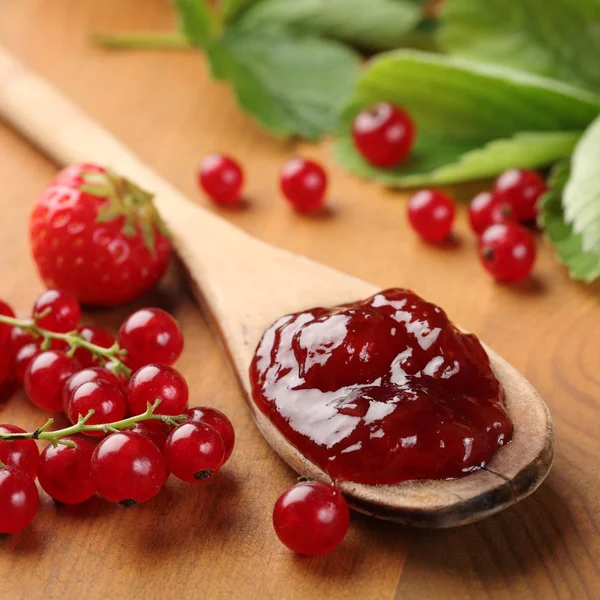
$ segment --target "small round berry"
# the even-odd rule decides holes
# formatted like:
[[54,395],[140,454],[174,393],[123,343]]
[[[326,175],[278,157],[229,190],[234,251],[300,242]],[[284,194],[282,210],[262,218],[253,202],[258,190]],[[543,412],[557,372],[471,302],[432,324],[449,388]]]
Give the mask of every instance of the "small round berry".
[[182,375],[172,367],[160,364],[151,364],[142,367],[134,373],[129,382],[128,391],[128,411],[130,415],[139,415],[146,411],[148,403],[152,404],[157,400],[161,401],[155,412],[156,414],[173,415],[180,415],[186,410],[188,399],[188,386]]
[[[33,439],[13,440],[15,441],[0,440],[0,462],[23,472],[35,479],[37,472],[37,466],[39,455],[39,451],[36,443]],[[0,427],[0,433],[4,434],[19,433],[25,433],[25,430],[17,426],[9,424],[2,424]]]
[[535,240],[530,232],[522,226],[510,223],[492,225],[482,235],[479,241],[479,253],[482,264],[491,275],[499,281],[508,282],[516,282],[524,279],[531,273],[536,257]]
[[187,482],[197,482],[209,478],[223,465],[225,452],[223,440],[215,429],[204,423],[187,422],[178,426],[169,434],[165,447],[165,457],[170,471],[178,478]]
[[30,362],[25,375],[25,390],[30,400],[41,409],[52,411],[62,411],[62,393],[65,382],[78,370],[79,366],[76,360],[59,351],[50,350],[38,353]]
[[514,211],[511,205],[504,202],[499,201],[493,193],[489,192],[482,192],[473,198],[469,206],[468,216],[471,227],[474,232],[479,235],[490,226],[496,223],[511,222],[515,221]]
[[421,238],[430,243],[440,243],[450,235],[455,217],[455,203],[448,195],[437,189],[420,190],[410,198],[408,205],[408,217],[411,225]]
[[231,455],[235,444],[235,434],[233,426],[227,416],[217,409],[209,407],[195,407],[185,411],[189,421],[205,423],[215,429],[220,435],[224,444],[225,452],[223,463],[227,462]]
[[54,500],[64,504],[71,505],[79,504],[86,501],[94,495],[95,489],[91,476],[91,460],[94,450],[94,445],[78,436],[67,436],[61,441],[71,441],[75,446],[60,445],[54,446],[50,444],[43,451],[40,457],[38,479],[41,486],[48,495]]
[[393,167],[397,165],[408,157],[412,149],[415,137],[415,127],[410,115],[398,107],[386,102],[381,102],[358,113],[353,122],[352,133],[355,145],[367,162],[379,167]]
[[[101,327],[88,325],[78,328],[78,332],[87,342],[103,348],[109,348],[115,343],[115,339],[112,334]],[[78,360],[82,367],[90,367],[99,366],[98,360],[94,357],[90,351],[79,346],[74,353],[75,358]]]
[[163,423],[159,420],[153,419],[148,419],[146,420],[137,422],[131,430],[133,432],[144,436],[148,438],[163,452],[168,434],[170,433],[171,427]]
[[[11,332],[12,327],[8,324],[0,323],[0,347],[5,346],[8,342]],[[9,317],[14,318],[15,314],[12,308],[8,304],[1,300],[0,301],[0,315]]]
[[121,380],[115,375],[106,369],[98,367],[92,367],[80,370],[73,374],[66,382],[63,388],[62,403],[64,412],[68,414],[71,396],[75,390],[85,383],[93,381],[102,381],[122,389]]
[[[15,356],[22,347],[31,343],[40,343],[40,339],[36,338],[27,331],[18,327],[12,327],[9,333],[8,340],[13,356]],[[26,319],[27,322],[33,324],[33,319]]]
[[323,168],[316,162],[300,158],[294,158],[284,165],[281,173],[280,182],[282,193],[297,212],[306,213],[317,211],[322,207],[327,186],[327,175]]
[[130,431],[116,432],[103,439],[94,450],[91,463],[91,475],[96,491],[107,500],[120,503],[125,506],[130,506],[136,503],[148,501],[158,494],[166,478],[166,470],[165,461],[159,448],[147,437]]
[[496,181],[495,190],[495,194],[501,202],[511,205],[518,221],[530,221],[536,219],[538,214],[538,202],[541,196],[546,192],[547,188],[546,184],[541,176],[533,170],[510,169],[502,174]]
[[78,301],[73,295],[68,292],[60,290],[51,289],[42,293],[36,300],[33,307],[33,315],[37,325],[42,328],[53,332],[64,333],[72,331],[76,329],[79,323],[81,316],[81,310]]
[[206,194],[217,204],[223,206],[236,204],[239,200],[244,180],[244,175],[242,170],[238,163],[230,157],[219,153],[214,153],[205,157],[201,164],[198,177],[200,185]]
[[[104,424],[122,420],[126,413],[126,400],[120,386],[114,385],[105,381],[97,380],[84,383],[71,393],[68,408],[68,417],[74,425],[80,417],[85,417],[93,409],[95,413],[88,419],[87,424],[92,425]],[[94,437],[101,437],[105,433],[101,431],[91,431],[84,434]]]
[[13,364],[12,357],[9,346],[6,342],[4,345],[0,345],[0,385],[4,384],[5,382],[9,380],[12,374],[12,368]]
[[166,312],[157,308],[148,308],[139,310],[128,317],[121,326],[118,337],[120,346],[128,352],[125,361],[130,368],[136,370],[149,363],[159,363],[171,365],[178,359],[183,349],[183,335],[176,320]]
[[9,466],[0,468],[0,533],[5,534],[18,533],[24,529],[33,521],[39,506],[39,495],[33,479],[25,473]]
[[39,343],[32,342],[21,347],[13,357],[12,364],[12,368],[15,376],[18,382],[23,385],[25,380],[25,376],[28,367],[32,360],[41,352]]
[[320,482],[311,481],[298,484],[286,491],[276,502],[273,513],[273,522],[276,533],[282,543],[294,552],[307,555],[321,555],[333,550],[341,543],[348,529],[349,523],[349,509],[343,496],[337,488]]

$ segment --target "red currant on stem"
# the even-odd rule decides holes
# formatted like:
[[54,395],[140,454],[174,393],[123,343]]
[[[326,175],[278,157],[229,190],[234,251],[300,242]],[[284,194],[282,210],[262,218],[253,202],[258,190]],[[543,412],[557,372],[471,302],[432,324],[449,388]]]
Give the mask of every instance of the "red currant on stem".
[[223,206],[228,206],[238,203],[243,185],[244,179],[244,175],[242,170],[238,163],[231,157],[218,153],[214,153],[205,157],[201,164],[198,176],[199,183],[206,194],[217,204]]
[[[92,409],[94,413],[86,422],[91,425],[105,424],[121,420],[125,417],[126,409],[126,402],[125,397],[120,387],[102,380],[94,380],[82,384],[71,393],[68,408],[68,416],[72,423],[77,423],[80,417],[85,417]],[[105,435],[100,431],[83,432],[93,437]]]
[[530,232],[522,226],[512,223],[494,224],[484,231],[479,241],[479,253],[481,261],[486,270],[498,281],[509,282],[515,282],[525,279],[532,271],[536,256],[535,240]]
[[210,478],[224,463],[225,450],[222,438],[216,430],[204,423],[187,422],[175,428],[169,435],[165,447],[165,457],[170,471],[178,478],[187,482],[196,482]]
[[11,534],[20,532],[31,523],[37,512],[39,505],[39,495],[34,481],[29,475],[10,466],[2,465],[0,469],[0,534]]
[[[91,344],[104,348],[110,348],[115,342],[114,336],[109,332],[98,326],[87,326],[79,327],[78,331],[82,338]],[[83,367],[89,367],[98,366],[98,361],[90,351],[82,347],[78,347],[75,351],[74,356]]]
[[223,463],[227,462],[231,455],[235,444],[235,433],[231,422],[227,416],[217,409],[209,407],[195,407],[185,411],[189,421],[198,423],[201,422],[210,426],[220,434],[223,442],[225,451]]
[[306,213],[317,211],[322,207],[327,186],[327,175],[323,168],[316,162],[300,158],[295,158],[284,165],[281,173],[280,182],[282,193],[297,212]]
[[85,383],[93,381],[103,381],[116,387],[121,388],[121,380],[113,373],[103,368],[97,367],[91,367],[76,372],[67,380],[63,388],[62,400],[63,402],[63,409],[65,413],[69,413],[69,405],[73,392],[78,388]]
[[128,412],[132,415],[141,414],[146,410],[148,403],[152,404],[155,400],[160,399],[160,404],[157,410],[157,414],[176,415],[183,413],[187,407],[188,397],[188,387],[186,382],[179,372],[169,366],[161,364],[150,364],[142,367],[134,373],[129,382],[128,389]]
[[440,243],[450,235],[456,212],[454,201],[442,191],[435,189],[420,190],[410,198],[408,205],[408,218],[411,225],[421,238],[430,243]]
[[412,150],[415,137],[415,126],[410,116],[402,109],[390,103],[380,102],[359,112],[353,121],[352,132],[355,146],[368,163],[380,167],[394,167],[406,159]]
[[540,175],[534,171],[517,169],[510,169],[502,174],[496,181],[495,190],[495,194],[499,200],[512,206],[516,216],[519,221],[530,221],[536,219],[538,214],[538,202],[540,198],[547,189],[546,184]]
[[72,445],[59,444],[55,446],[51,444],[46,447],[40,456],[38,478],[41,486],[48,495],[58,502],[70,505],[78,504],[86,501],[96,492],[91,476],[91,460],[94,449],[94,445],[78,436],[68,436],[62,439],[72,443]]
[[119,330],[118,340],[121,347],[127,351],[126,364],[135,371],[144,365],[152,363],[173,364],[179,357],[183,348],[183,335],[176,320],[166,312],[157,308],[146,308],[135,312],[126,319]]
[[276,534],[284,545],[295,552],[307,555],[319,555],[327,553],[337,547],[345,537],[349,524],[349,509],[343,496],[337,488],[320,482],[310,481],[299,483],[285,492],[276,502],[273,513],[273,522]]
[[81,310],[77,300],[71,293],[61,290],[49,289],[42,293],[36,300],[33,307],[33,315],[37,325],[42,328],[47,330],[61,333],[65,333],[76,329],[79,323],[81,316]]
[[482,192],[473,198],[469,206],[468,216],[471,227],[474,232],[479,235],[492,224],[506,222],[512,222],[516,220],[512,206],[500,200],[491,192]]
[[133,432],[144,436],[148,438],[163,452],[165,447],[167,436],[170,431],[170,427],[161,421],[155,420],[138,421],[131,430]]
[[[11,441],[0,440],[0,461],[7,466],[22,471],[34,479],[36,477],[39,452],[36,442],[30,439],[17,440]],[[27,433],[23,429],[17,426],[9,424],[4,424],[0,426],[0,434],[13,433]]]
[[[8,341],[10,337],[12,326],[7,324],[0,323],[0,347],[4,347]],[[8,304],[1,300],[0,301],[0,315],[6,316],[14,318],[15,314],[12,308]]]

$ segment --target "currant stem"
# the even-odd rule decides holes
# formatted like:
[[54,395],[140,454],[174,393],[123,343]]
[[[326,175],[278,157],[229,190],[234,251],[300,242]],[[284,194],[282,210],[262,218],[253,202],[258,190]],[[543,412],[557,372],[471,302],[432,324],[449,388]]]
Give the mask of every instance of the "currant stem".
[[178,32],[137,32],[135,33],[112,34],[100,33],[91,34],[92,42],[105,48],[122,49],[188,49],[194,47],[187,38]]
[[156,414],[155,411],[161,401],[157,399],[153,404],[148,403],[146,411],[141,414],[114,422],[105,424],[87,425],[87,421],[93,416],[95,410],[90,410],[84,417],[80,416],[77,423],[69,427],[53,431],[45,431],[53,422],[52,418],[39,428],[32,432],[20,433],[0,433],[0,440],[11,441],[27,439],[34,439],[47,440],[54,445],[61,444],[73,446],[73,442],[60,440],[64,437],[87,432],[118,432],[133,426],[140,421],[149,420],[160,420],[169,425],[175,426],[183,422],[188,418],[185,414],[175,416]]
[[49,349],[51,340],[60,340],[69,344],[70,348],[67,353],[71,357],[77,348],[82,348],[91,352],[94,356],[103,360],[105,365],[110,362],[114,363],[116,374],[122,373],[127,376],[131,375],[131,369],[124,364],[121,359],[127,354],[126,350],[122,349],[116,341],[110,348],[105,348],[91,343],[84,339],[77,330],[65,333],[59,333],[50,331],[37,326],[35,322],[27,320],[0,315],[0,324],[6,324],[30,333],[36,337],[41,337],[43,341],[41,345],[42,350]]

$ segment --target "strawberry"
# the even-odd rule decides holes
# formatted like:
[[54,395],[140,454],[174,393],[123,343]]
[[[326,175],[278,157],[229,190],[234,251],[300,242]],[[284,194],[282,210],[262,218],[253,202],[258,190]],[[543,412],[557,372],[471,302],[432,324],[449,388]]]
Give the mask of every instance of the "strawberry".
[[60,171],[33,207],[30,219],[30,238],[33,255],[42,279],[49,288],[57,288],[71,292],[81,303],[104,306],[112,306],[131,301],[155,285],[165,272],[169,260],[171,248],[167,230],[152,202],[152,195],[144,191],[128,180],[103,167],[92,164],[79,164]]

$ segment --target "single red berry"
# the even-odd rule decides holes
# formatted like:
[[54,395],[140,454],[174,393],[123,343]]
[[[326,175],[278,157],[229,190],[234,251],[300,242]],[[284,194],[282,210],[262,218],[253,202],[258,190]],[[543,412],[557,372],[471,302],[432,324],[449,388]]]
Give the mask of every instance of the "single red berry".
[[67,356],[64,352],[49,350],[40,353],[33,357],[25,373],[25,390],[30,400],[41,409],[52,411],[62,411],[62,393],[65,382],[78,370],[79,366],[75,359]]
[[[11,374],[13,357],[10,345],[10,338],[12,327],[6,324],[0,323],[0,384],[1,384],[8,380]],[[0,300],[0,315],[14,318],[15,314],[10,306],[4,302]]]
[[41,352],[39,343],[32,342],[19,348],[19,349],[13,357],[12,362],[12,370],[17,380],[20,384],[24,384],[25,380],[25,376],[28,367],[32,360]]
[[42,488],[53,499],[58,502],[69,505],[75,505],[86,501],[94,495],[95,489],[91,476],[91,460],[94,449],[94,445],[79,436],[66,436],[61,441],[71,441],[76,446],[59,445],[55,446],[51,444],[46,447],[42,453],[39,460],[38,479]]
[[307,213],[319,210],[323,205],[327,184],[327,174],[319,164],[313,161],[301,158],[294,158],[284,165],[280,178],[280,182],[282,193],[297,212]]
[[455,202],[447,195],[438,189],[426,189],[418,192],[411,197],[408,204],[408,215],[409,221],[414,230],[426,241],[433,243],[440,243],[450,235],[455,217]]
[[171,427],[163,423],[162,421],[154,419],[148,419],[146,420],[137,422],[131,430],[132,432],[140,434],[148,438],[163,452],[168,434],[170,433]]
[[471,227],[474,232],[479,235],[492,224],[506,222],[511,222],[515,221],[514,211],[511,205],[498,200],[494,193],[488,192],[482,192],[473,198],[469,206],[468,216]]
[[122,390],[122,382],[117,376],[103,368],[99,367],[92,367],[80,370],[73,374],[66,382],[63,388],[62,400],[64,412],[68,414],[70,400],[72,395],[75,390],[85,383],[93,381],[103,381]]
[[186,381],[180,373],[171,367],[163,364],[151,364],[142,367],[134,373],[129,382],[128,391],[128,411],[130,415],[139,415],[146,411],[148,403],[152,404],[157,400],[161,401],[155,412],[156,414],[173,415],[180,415],[186,410],[188,399],[188,387]]
[[218,153],[214,153],[205,157],[202,161],[198,175],[198,181],[204,191],[216,204],[224,206],[236,204],[239,200],[244,181],[244,175],[242,170],[238,163],[231,157]]
[[173,430],[168,436],[164,451],[167,464],[171,472],[178,478],[187,482],[197,482],[211,477],[224,463],[225,448],[222,438],[215,429],[204,423],[186,422]]
[[[14,357],[21,348],[31,343],[40,343],[40,337],[36,338],[27,331],[18,327],[12,327],[9,333],[8,342]],[[27,322],[33,324],[33,319],[26,319]]]
[[535,241],[530,231],[519,225],[510,223],[492,225],[482,235],[479,241],[479,253],[482,264],[495,279],[505,282],[515,282],[526,278],[532,271],[536,256]]
[[540,198],[547,190],[547,186],[542,177],[536,171],[517,169],[510,169],[502,174],[496,181],[495,190],[495,194],[500,202],[508,204],[512,206],[516,216],[519,221],[530,221],[536,219],[538,214],[538,202]]
[[39,506],[39,495],[33,479],[25,473],[9,466],[0,468],[0,533],[5,534],[18,533],[24,529],[33,521]]
[[217,409],[209,407],[195,407],[185,411],[189,421],[194,422],[200,422],[205,423],[215,429],[220,435],[224,444],[225,452],[223,463],[227,462],[231,455],[235,444],[235,434],[233,426],[227,416]]
[[[109,348],[115,343],[115,339],[112,334],[101,327],[88,325],[78,328],[79,334],[88,342],[102,348]],[[78,347],[75,352],[74,356],[83,367],[93,367],[99,365],[98,361],[90,351],[82,347]]]
[[91,475],[97,492],[107,500],[120,503],[125,506],[130,506],[136,503],[148,501],[158,494],[166,478],[166,471],[165,460],[159,448],[147,437],[130,431],[116,432],[103,439],[94,450],[91,463]]
[[[71,393],[68,408],[68,417],[74,425],[80,417],[85,417],[93,409],[94,413],[87,421],[87,425],[96,425],[110,423],[122,420],[126,413],[126,399],[120,385],[115,385],[99,380],[94,380],[82,384]],[[91,437],[101,437],[105,433],[100,431],[83,432]]]
[[35,204],[30,219],[30,239],[34,258],[41,276],[47,286],[68,291],[84,304],[111,306],[131,301],[154,286],[162,276],[168,264],[170,253],[170,244],[165,226],[152,203],[152,196],[128,180],[97,165],[82,164],[73,166],[60,172]]
[[120,346],[128,352],[125,361],[130,368],[136,370],[145,365],[152,363],[159,363],[171,365],[179,358],[183,348],[183,335],[176,320],[166,312],[157,308],[148,308],[139,310],[128,317],[121,326],[118,338]]
[[[11,332],[12,327],[8,324],[0,323],[0,347],[5,346],[8,342]],[[15,314],[12,308],[8,304],[1,300],[0,301],[0,315],[9,317],[14,318]]]
[[282,494],[274,506],[273,521],[275,531],[281,542],[291,550],[298,553],[308,555],[321,555],[333,550],[341,543],[348,529],[349,523],[349,509],[343,496],[337,488],[320,482],[310,481],[297,484]]
[[[39,451],[36,443],[33,439],[13,440],[15,441],[0,440],[0,462],[8,466],[24,472],[35,479],[37,471],[37,466],[39,455]],[[17,426],[9,424],[2,424],[0,427],[0,433],[4,434],[17,433],[25,433],[25,430]]]
[[1,385],[8,381],[12,375],[13,359],[8,343],[4,343],[3,345],[0,345],[0,385]]
[[37,325],[42,328],[54,332],[63,333],[74,331],[78,326],[81,316],[81,310],[78,301],[73,295],[68,292],[61,290],[50,289],[42,293],[36,300],[33,307],[33,315]]
[[352,133],[355,145],[367,162],[379,167],[394,167],[406,159],[412,151],[415,135],[415,126],[409,114],[395,105],[385,102],[380,102],[358,113],[353,122]]

